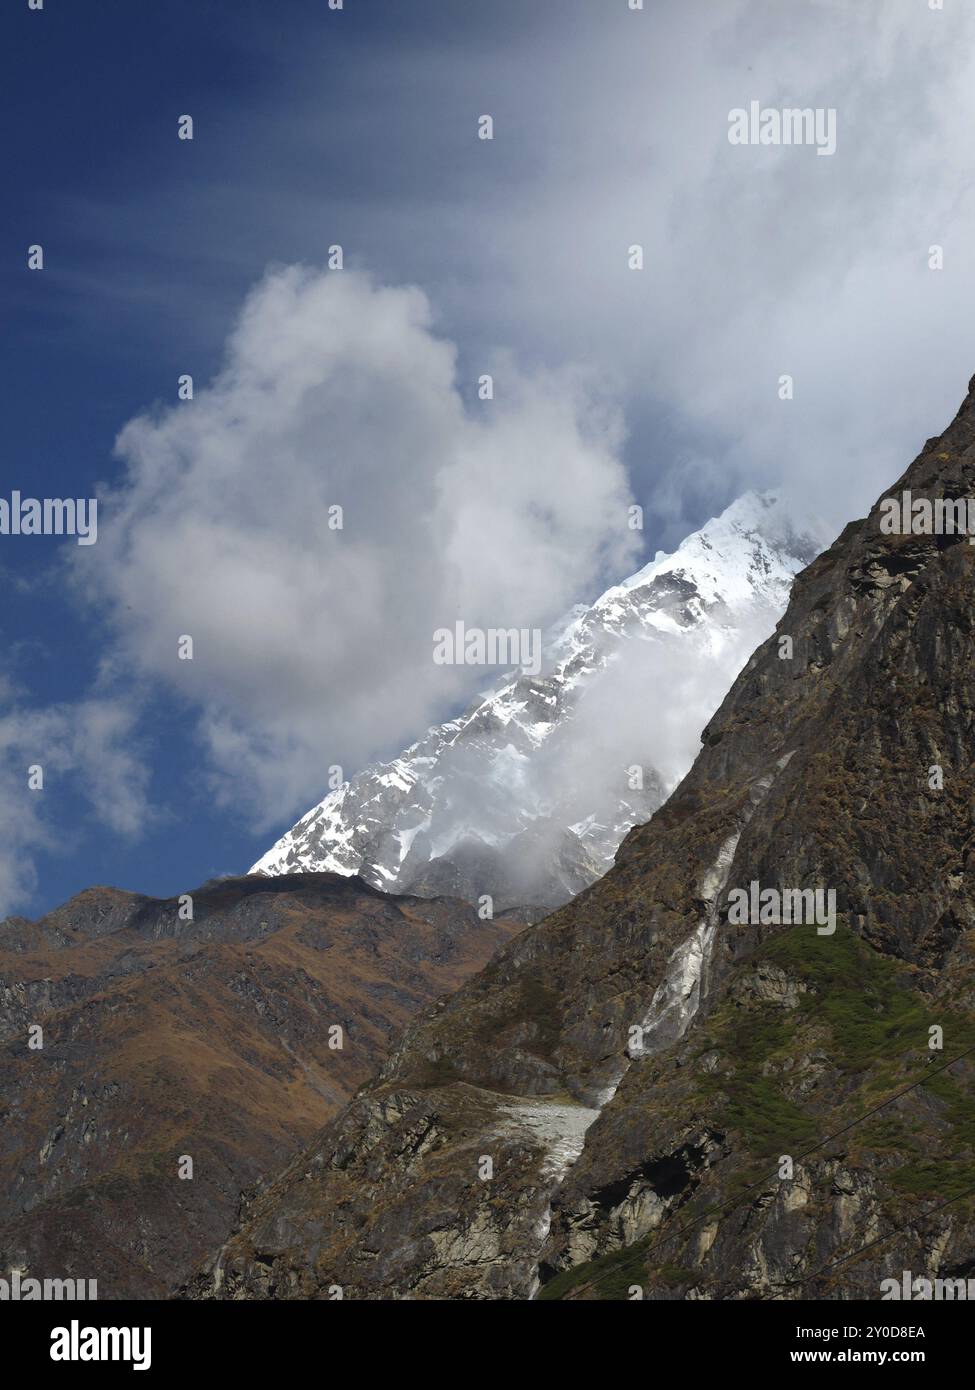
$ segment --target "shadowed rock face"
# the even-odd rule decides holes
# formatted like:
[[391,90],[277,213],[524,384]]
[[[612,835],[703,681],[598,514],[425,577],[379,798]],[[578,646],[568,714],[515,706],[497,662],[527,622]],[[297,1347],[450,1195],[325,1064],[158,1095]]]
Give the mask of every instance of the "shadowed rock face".
[[[178,899],[159,901],[107,888],[90,888],[36,924],[12,917],[0,927],[0,1271],[26,1267],[34,1277],[97,1279],[99,1298],[166,1296],[232,1228],[244,1190],[286,1163],[376,1068],[392,1038],[419,1007],[463,982],[519,924],[483,922],[469,905],[453,901],[390,897],[355,879],[324,873],[277,878],[243,878],[210,883],[192,894],[193,921],[180,920]],[[192,1180],[177,1176],[181,1157],[193,1159]],[[29,1047],[32,1025],[43,1028],[43,1048]]]
[[[777,633],[756,651],[702,736],[703,748],[690,773],[649,823],[630,832],[610,873],[568,905],[507,943],[481,973],[409,1027],[379,1076],[249,1210],[239,1230],[192,1286],[196,1297],[327,1297],[335,1284],[351,1297],[624,1297],[637,1285],[648,1298],[877,1297],[887,1275],[951,1273],[975,1259],[975,1121],[970,1062],[941,1066],[975,1044],[975,827],[975,550],[963,537],[882,535],[878,506],[798,576]],[[975,396],[971,391],[956,419],[889,491],[931,497],[975,495]],[[750,885],[835,890],[837,931],[729,919],[729,893]],[[944,1029],[944,1051],[928,1049],[933,1025]],[[538,1106],[551,1106],[547,1124],[528,1123]],[[933,766],[943,768],[943,790],[929,784]],[[778,1176],[788,1154],[793,1176]]]

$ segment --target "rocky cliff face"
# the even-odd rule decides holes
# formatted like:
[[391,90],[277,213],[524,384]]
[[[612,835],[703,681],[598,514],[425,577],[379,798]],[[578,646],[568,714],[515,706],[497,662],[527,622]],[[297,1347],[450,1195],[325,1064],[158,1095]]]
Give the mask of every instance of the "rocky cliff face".
[[420,1006],[462,982],[511,934],[515,924],[482,922],[468,904],[389,897],[354,879],[315,873],[295,878],[223,880],[192,893],[192,920],[184,920],[179,899],[161,901],[104,888],[89,889],[36,924],[15,917],[0,924],[0,1269],[20,1268],[37,1277],[98,1279],[100,1298],[166,1296],[232,1228],[243,1191],[283,1166],[376,1068],[393,1036]]
[[459,718],[434,728],[392,762],[367,769],[322,800],[250,870],[270,874],[315,869],[357,874],[389,891],[459,896],[472,902],[489,893],[499,909],[527,903],[553,909],[606,873],[627,830],[648,819],[694,758],[698,732],[757,642],[766,636],[785,607],[793,576],[826,542],[818,523],[797,524],[777,496],[749,493],[684,541],[673,555],[662,555],[588,606],[581,606],[547,637],[545,665],[540,675],[508,674]]
[[[253,1207],[192,1288],[196,1296],[372,1298],[879,1298],[881,1279],[904,1271],[945,1277],[975,1269],[975,1117],[970,1050],[975,1048],[975,549],[960,535],[884,534],[879,504],[800,574],[776,633],[755,651],[705,732],[695,765],[650,822],[631,831],[604,879],[503,947],[483,971],[408,1028],[377,1080],[361,1092]],[[975,389],[956,418],[889,491],[932,498],[975,496]],[[740,903],[752,884],[836,906],[796,925]]]

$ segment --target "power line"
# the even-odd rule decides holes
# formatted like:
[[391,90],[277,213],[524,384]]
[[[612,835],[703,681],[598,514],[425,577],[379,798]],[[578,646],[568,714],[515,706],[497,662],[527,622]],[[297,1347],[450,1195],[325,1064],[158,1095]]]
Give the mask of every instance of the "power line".
[[[846,1256],[842,1256],[829,1262],[818,1270],[800,1279],[784,1280],[784,1286],[802,1285],[815,1279],[831,1268],[847,1263],[871,1248],[883,1244],[901,1234],[906,1230],[909,1223],[905,1224],[884,1236],[878,1237]],[[951,1204],[968,1196],[975,1195],[975,1184],[972,1187],[945,1200],[920,1215],[924,1218],[928,1218]]]
[[[799,1154],[796,1161],[800,1161],[840,1137],[927,1081],[933,1076],[939,1074],[975,1052],[975,1044],[949,1061],[934,1067],[927,1063],[924,1075],[835,1132],[827,1136]],[[758,1179],[724,1202],[710,1208],[687,1224],[664,1233],[648,1247],[645,1254],[649,1256],[659,1246],[676,1237],[680,1237],[690,1232],[714,1215],[733,1209],[757,1188],[761,1188],[778,1175],[778,1168]],[[587,1282],[596,1287],[611,1275],[612,1271],[602,1271]],[[803,1283],[817,1276],[813,1275],[795,1282]],[[965,1194],[960,1194],[949,1201],[955,1201]],[[927,1216],[941,1208],[936,1206]]]

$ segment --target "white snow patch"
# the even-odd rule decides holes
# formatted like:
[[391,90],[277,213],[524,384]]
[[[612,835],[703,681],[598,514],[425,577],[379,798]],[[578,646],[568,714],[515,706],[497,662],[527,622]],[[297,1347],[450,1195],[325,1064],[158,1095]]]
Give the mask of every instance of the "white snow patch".
[[502,1126],[502,1132],[508,1134],[523,1132],[527,1138],[543,1147],[546,1152],[541,1171],[543,1176],[560,1182],[582,1151],[587,1130],[598,1116],[600,1111],[572,1103],[568,1104],[539,1099],[513,1101],[500,1106],[500,1113],[509,1118]]

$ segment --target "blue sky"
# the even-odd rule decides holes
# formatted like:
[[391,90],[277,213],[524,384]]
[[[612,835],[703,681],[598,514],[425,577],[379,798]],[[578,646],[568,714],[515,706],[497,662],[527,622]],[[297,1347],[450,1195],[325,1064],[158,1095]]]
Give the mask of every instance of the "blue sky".
[[[935,14],[917,0],[783,7],[752,0],[628,9],[623,0],[493,2],[350,0],[336,13],[321,0],[158,0],[25,4],[0,17],[7,152],[0,278],[4,307],[4,463],[0,492],[105,497],[97,547],[60,538],[0,537],[1,907],[35,916],[95,881],[162,895],[247,866],[325,789],[325,769],[393,752],[472,692],[434,679],[415,654],[440,609],[542,624],[679,539],[747,487],[784,483],[836,523],[862,510],[953,411],[975,366],[972,336],[971,18],[957,5]],[[754,98],[837,109],[838,152],[731,149],[727,111]],[[333,495],[340,492],[350,519],[347,551],[327,553],[306,518]],[[191,371],[200,395],[231,361],[234,369],[190,426],[172,412],[178,375]],[[320,374],[287,415],[259,410],[309,363]],[[192,674],[167,663],[174,631],[195,628],[204,636]],[[490,425],[480,414],[469,383],[493,369],[503,401]],[[648,509],[638,550],[613,521],[634,498]],[[322,270],[329,244],[346,250],[345,288],[326,286]],[[796,373],[796,399],[785,413],[773,387],[781,371]],[[48,761],[44,792],[26,791],[24,767]],[[645,244],[647,270],[627,270],[625,248]],[[946,245],[945,273],[928,271],[929,244]],[[496,140],[476,141],[480,113],[495,116]],[[26,270],[26,247],[43,243],[45,270]],[[234,350],[226,345],[246,301],[251,314]],[[194,116],[193,142],[175,138],[180,114]]]

